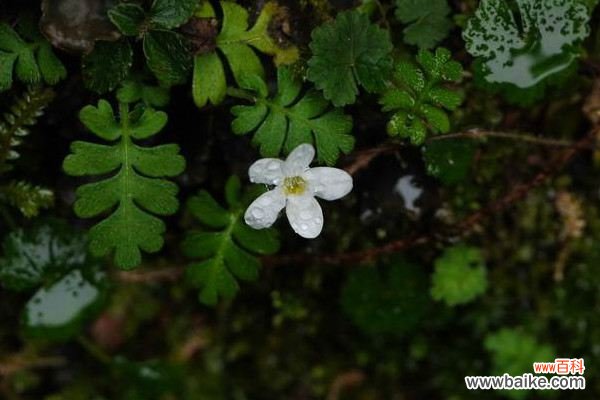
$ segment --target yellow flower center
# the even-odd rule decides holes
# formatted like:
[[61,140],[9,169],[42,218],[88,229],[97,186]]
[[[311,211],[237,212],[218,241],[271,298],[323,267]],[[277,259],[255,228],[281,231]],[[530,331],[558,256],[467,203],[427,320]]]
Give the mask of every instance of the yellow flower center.
[[302,177],[296,176],[294,177],[288,177],[284,179],[283,186],[284,191],[286,195],[299,195],[303,194],[306,188],[307,183]]

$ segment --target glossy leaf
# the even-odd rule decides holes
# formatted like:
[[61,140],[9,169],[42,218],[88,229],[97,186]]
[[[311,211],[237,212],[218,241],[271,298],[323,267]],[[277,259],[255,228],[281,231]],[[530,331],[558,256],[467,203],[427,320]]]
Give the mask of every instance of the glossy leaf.
[[587,8],[582,2],[570,0],[517,0],[514,10],[505,0],[483,0],[474,15],[469,21],[463,34],[468,52],[480,61],[480,67],[476,70],[488,83],[504,84],[510,87],[524,89],[531,88],[546,81],[571,67],[580,54],[578,45],[589,33],[589,13]]
[[335,20],[320,26],[313,30],[310,48],[313,54],[308,63],[307,77],[318,89],[323,90],[324,97],[329,100],[336,106],[341,106],[354,103],[360,86],[368,92],[376,92],[384,88],[384,81],[390,69],[391,63],[390,53],[392,49],[392,45],[388,32],[381,29],[369,21],[367,16],[356,11],[346,11],[338,14]]
[[231,111],[236,118],[232,123],[232,131],[237,134],[244,134],[255,132],[253,142],[258,145],[262,156],[267,157],[278,157],[282,153],[288,153],[302,143],[310,143],[316,148],[319,161],[330,165],[334,165],[341,153],[348,153],[354,148],[354,138],[350,133],[352,126],[352,119],[337,108],[331,108],[329,103],[319,92],[312,90],[304,95],[301,94],[302,85],[293,76],[289,69],[283,67],[278,70],[278,93],[268,99],[266,83],[256,76],[243,82],[242,87],[255,91],[256,103],[250,106],[234,106]]
[[99,309],[106,299],[106,285],[104,273],[95,273],[90,277],[84,276],[81,270],[76,269],[66,275],[61,279],[54,283],[37,291],[24,307],[22,315],[22,323],[25,336],[49,340],[66,340],[78,334],[84,325]]
[[115,264],[126,269],[136,267],[141,261],[141,251],[156,252],[162,247],[165,225],[158,216],[171,215],[177,211],[178,203],[176,196],[178,190],[177,185],[165,179],[179,174],[185,169],[185,160],[179,153],[179,146],[174,144],[146,147],[139,146],[136,142],[156,135],[167,123],[167,115],[163,112],[141,107],[130,112],[127,104],[120,103],[120,121],[116,120],[111,106],[106,100],[100,100],[97,107],[87,106],[80,111],[80,120],[98,137],[114,143],[107,145],[76,141],[71,146],[72,153],[64,159],[63,168],[69,174],[75,176],[94,176],[110,174],[108,178],[79,187],[74,208],[77,215],[83,218],[91,218],[110,212],[109,216],[90,229],[90,247],[93,253],[101,256],[115,250]]
[[19,229],[8,234],[5,238],[3,244],[3,256],[0,260],[0,281],[5,288],[20,291],[34,288],[46,282],[50,282],[63,275],[74,268],[82,266],[86,263],[86,237],[74,232],[62,223],[52,221],[51,223],[40,225],[30,229]]

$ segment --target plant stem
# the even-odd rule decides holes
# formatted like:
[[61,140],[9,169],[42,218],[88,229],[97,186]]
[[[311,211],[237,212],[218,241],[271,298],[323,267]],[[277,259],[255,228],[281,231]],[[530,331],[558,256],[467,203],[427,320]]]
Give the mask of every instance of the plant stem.
[[93,357],[100,362],[104,364],[111,364],[112,360],[111,356],[104,352],[101,348],[81,334],[78,338],[78,341],[83,348]]
[[573,146],[573,142],[567,140],[553,139],[540,137],[526,134],[506,132],[488,131],[475,129],[469,131],[430,137],[427,141],[429,142],[434,141],[460,138],[475,139],[495,138],[519,141],[529,143],[546,146],[559,147],[568,147]]

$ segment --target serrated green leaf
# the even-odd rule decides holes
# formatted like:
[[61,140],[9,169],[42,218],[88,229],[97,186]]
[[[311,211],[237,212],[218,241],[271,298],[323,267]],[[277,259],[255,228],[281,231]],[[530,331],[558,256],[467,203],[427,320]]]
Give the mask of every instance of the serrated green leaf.
[[192,15],[199,2],[198,0],[154,0],[149,15],[150,22],[160,28],[171,29],[179,26],[186,22]]
[[255,131],[253,142],[259,146],[261,154],[265,157],[276,157],[282,153],[288,153],[302,143],[309,143],[315,146],[319,161],[331,165],[335,164],[341,153],[348,153],[354,148],[354,137],[350,134],[352,127],[351,117],[344,115],[340,109],[330,107],[329,103],[316,91],[311,91],[300,97],[301,84],[294,79],[291,72],[288,68],[283,67],[278,69],[278,92],[272,99],[260,94],[266,90],[266,83],[257,83],[258,76],[242,85],[251,90],[258,87],[258,91],[255,104],[248,106],[236,106],[231,109],[232,113],[236,117],[232,123],[232,131],[237,134],[245,134]]
[[313,31],[310,45],[313,55],[308,62],[308,79],[315,83],[316,87],[323,91],[325,98],[332,101],[335,106],[341,106],[354,103],[358,92],[358,85],[362,86],[369,92],[376,92],[384,88],[384,82],[391,65],[390,53],[393,48],[388,33],[370,22],[367,16],[356,11],[346,11],[338,14],[333,22],[324,24]]
[[175,32],[163,30],[153,30],[144,36],[143,47],[148,66],[160,82],[168,86],[184,83],[187,79],[191,66],[191,55],[187,44],[183,36]]
[[39,225],[29,229],[19,229],[8,234],[5,238],[3,244],[3,257],[0,261],[0,281],[5,288],[20,291],[34,288],[46,282],[50,282],[63,275],[74,268],[82,266],[86,263],[86,237],[76,233],[64,223],[50,220],[47,224]]
[[133,54],[130,44],[125,40],[120,40],[115,42],[108,42],[100,41],[96,43],[93,51],[89,54],[83,56],[82,61],[82,70],[84,81],[86,88],[95,92],[101,94],[114,90],[128,75],[133,61]]
[[424,50],[420,50],[416,58],[418,66],[405,61],[400,61],[395,64],[392,82],[380,99],[383,111],[394,111],[387,128],[390,135],[409,139],[414,144],[422,144],[429,132],[436,134],[449,132],[451,127],[449,118],[445,110],[455,110],[463,101],[463,93],[445,86],[448,82],[456,82],[461,79],[462,69],[460,64],[452,60],[450,52],[443,48],[438,48],[434,53]]
[[467,303],[471,301],[485,292],[487,288],[487,278],[486,274],[485,261],[479,249],[462,245],[457,245],[446,249],[442,255],[435,262],[435,268],[432,279],[431,293],[433,298],[439,301],[444,301],[447,305],[452,306]]
[[445,184],[453,184],[461,181],[465,178],[472,163],[474,152],[474,146],[470,141],[462,140],[442,140],[438,141],[432,141],[426,144],[422,149],[427,171],[431,175],[439,179]]
[[27,84],[38,84],[43,81],[51,85],[55,84],[66,77],[66,70],[64,66],[54,54],[49,43],[36,31],[34,35],[31,35],[32,42],[27,42],[21,38],[22,37],[6,23],[0,23],[0,91],[8,90],[12,85],[13,79],[13,74],[21,81]]
[[39,289],[26,304],[23,310],[21,319],[24,333],[27,337],[48,340],[66,340],[80,333],[85,323],[90,320],[99,309],[106,299],[106,291],[107,287],[104,274],[98,272],[85,275],[78,269],[69,273],[58,281],[49,286]]
[[[190,265],[187,270],[186,275],[192,284],[201,288],[199,296],[200,301],[206,304],[215,305],[220,297],[229,298],[233,297],[239,289],[237,279],[249,281],[257,279],[260,262],[255,254],[272,254],[279,250],[279,242],[275,229],[254,230],[246,226],[243,220],[244,207],[256,197],[239,196],[239,178],[231,177],[228,181],[226,187],[226,195],[231,205],[228,211],[223,208],[205,191],[200,192],[189,200],[188,205],[189,210],[206,227],[214,230],[190,231],[187,235],[182,248],[187,257],[200,259],[200,261]],[[241,197],[246,201],[240,203],[237,199]]]
[[108,16],[110,20],[119,30],[122,34],[129,36],[136,36],[141,33],[144,28],[144,24],[146,19],[146,15],[144,10],[139,4],[125,3],[120,3],[108,11]]
[[397,19],[407,26],[404,30],[404,42],[422,48],[428,49],[433,47],[446,38],[454,23],[448,17],[451,11],[446,0],[431,0],[427,1],[417,0],[396,0],[396,8],[395,15]]
[[[87,106],[81,111],[80,118],[85,125],[99,137],[116,142],[110,145],[102,145],[84,142],[74,142],[71,147],[72,153],[64,159],[63,168],[69,174],[75,176],[95,176],[116,171],[111,177],[79,187],[74,208],[77,215],[83,218],[95,217],[116,208],[109,216],[90,230],[90,248],[94,254],[103,255],[115,250],[115,261],[118,266],[127,269],[137,266],[141,261],[141,251],[156,252],[163,246],[164,223],[154,215],[164,216],[174,214],[179,206],[176,196],[178,190],[176,184],[161,178],[177,176],[185,169],[185,163],[177,145],[164,145],[153,147],[141,147],[132,139],[144,139],[154,135],[164,127],[167,117],[165,113],[147,108],[130,113],[127,104],[120,103],[120,124],[116,122],[113,111],[108,102],[101,100],[97,107]],[[132,118],[137,113],[137,118]]]
[[[541,342],[534,336],[518,328],[505,328],[492,333],[488,333],[484,341],[484,346],[490,355],[492,363],[490,374],[497,375],[508,374],[514,376],[518,376],[532,371],[532,366],[534,362],[553,362],[557,356],[557,350],[551,345]],[[528,391],[520,390],[510,391],[506,390],[503,394],[506,398],[523,399],[527,397]]]
[[[269,35],[269,27],[272,21],[282,12],[280,6],[273,2],[267,2],[262,9],[254,25],[249,29],[248,22],[248,13],[244,8],[230,1],[222,1],[223,19],[221,29],[216,39],[216,48],[220,50],[228,63],[235,81],[239,85],[247,76],[255,76],[264,77],[264,69],[255,51],[274,56],[275,65],[286,65],[295,62],[299,56],[298,50],[294,45],[282,46]],[[198,107],[202,107],[208,103],[218,104],[226,97],[226,82],[223,61],[215,51],[195,56],[195,63],[193,79],[193,94],[194,100]],[[199,17],[214,16],[214,11],[210,5],[206,4]]]
[[380,270],[369,267],[356,268],[351,271],[342,289],[341,299],[342,309],[359,328],[370,335],[404,335],[415,329],[423,317],[428,306],[427,287],[427,279],[422,269],[403,260],[396,260]]
[[501,85],[497,88],[505,93],[534,88],[539,85],[543,86],[552,82],[557,75],[572,68],[580,54],[579,43],[589,35],[588,23],[590,16],[587,7],[579,1],[565,0],[517,0],[515,9],[503,0],[484,0],[480,4],[475,14],[469,21],[463,35],[468,53],[478,58],[480,68],[475,68],[476,75],[490,84]]

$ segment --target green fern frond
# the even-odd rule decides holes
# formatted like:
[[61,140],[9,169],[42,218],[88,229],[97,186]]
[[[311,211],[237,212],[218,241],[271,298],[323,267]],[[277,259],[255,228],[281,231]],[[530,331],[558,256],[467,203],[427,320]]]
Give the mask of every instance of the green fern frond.
[[21,97],[16,99],[8,111],[5,112],[0,119],[0,173],[10,170],[11,166],[7,164],[7,161],[17,159],[20,154],[14,149],[21,144],[22,138],[29,134],[29,127],[35,125],[39,117],[42,115],[45,108],[54,98],[54,92],[48,88],[30,88]]
[[54,203],[54,195],[51,190],[22,181],[12,181],[8,184],[0,187],[0,199],[4,202],[18,209],[25,217],[30,218],[37,216],[41,209],[46,209],[51,207]]

